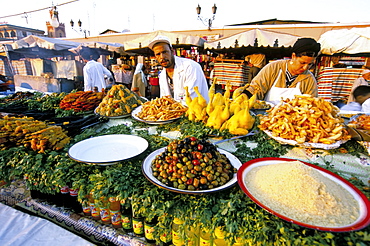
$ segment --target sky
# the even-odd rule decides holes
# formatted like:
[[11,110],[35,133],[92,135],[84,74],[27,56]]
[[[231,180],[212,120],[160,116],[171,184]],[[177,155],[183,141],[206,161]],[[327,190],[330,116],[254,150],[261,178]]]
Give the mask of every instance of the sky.
[[[84,37],[82,33],[77,26],[78,19],[82,21],[82,31],[86,31],[89,36],[95,36],[108,29],[120,32],[127,30],[133,33],[149,32],[159,30],[171,31],[178,30],[195,30],[208,28],[197,17],[196,8],[198,4],[202,7],[201,16],[206,20],[212,17],[212,6],[216,4],[217,12],[212,23],[212,28],[222,28],[227,25],[259,21],[270,19],[310,21],[317,22],[349,23],[370,22],[370,0],[312,0],[308,1],[286,0],[266,0],[258,1],[236,0],[154,0],[80,0],[0,0],[1,5],[0,12],[0,23],[5,23],[37,29],[46,31],[46,21],[50,21],[49,8],[57,6],[60,22],[65,23],[67,38]],[[70,28],[70,20],[75,21],[75,29]],[[5,17],[10,15],[17,15],[12,17]],[[9,4],[9,8],[3,7]],[[45,9],[38,11],[34,10]]]

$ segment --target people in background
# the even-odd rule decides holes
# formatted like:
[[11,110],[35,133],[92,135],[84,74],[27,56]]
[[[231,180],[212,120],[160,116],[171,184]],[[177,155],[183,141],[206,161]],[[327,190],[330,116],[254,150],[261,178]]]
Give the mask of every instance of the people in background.
[[142,63],[138,63],[135,70],[133,77],[132,85],[131,86],[131,90],[141,97],[145,97],[146,96],[146,92],[147,82],[146,76],[144,72],[145,71],[145,67]]
[[123,64],[122,67],[122,79],[121,77],[122,82],[121,83],[125,85],[128,89],[131,89],[132,81],[133,77],[133,73],[132,68],[131,66],[127,64]]
[[266,59],[264,54],[260,53],[255,53],[257,54],[252,54],[245,56],[245,61],[249,67],[248,81],[251,81],[266,64]]
[[314,63],[317,56],[320,50],[320,44],[311,38],[299,38],[292,47],[292,52],[291,59],[283,60],[278,60],[270,63],[263,67],[259,73],[252,80],[250,85],[244,92],[250,97],[256,92],[258,100],[263,100],[275,103],[287,98],[294,98],[294,95],[309,94],[317,98],[318,92],[317,83],[315,77],[309,70]]
[[105,76],[108,78],[112,78],[111,72],[100,63],[96,61],[99,57],[99,56],[98,52],[93,49],[87,48],[83,48],[79,53],[82,58],[86,63],[83,69],[84,81],[84,91],[98,91],[100,92],[107,87]]
[[352,93],[352,95],[354,99],[355,100],[345,105],[341,108],[341,110],[348,111],[360,111],[368,113],[370,113],[370,86],[366,85],[361,85],[357,87],[356,87]]
[[160,95],[161,97],[171,95],[176,100],[185,103],[185,87],[188,87],[191,98],[198,97],[193,87],[198,86],[199,91],[206,100],[209,101],[208,92],[208,85],[203,71],[200,65],[196,62],[190,59],[175,56],[173,48],[169,39],[164,36],[158,36],[149,44],[149,48],[154,52],[155,57],[163,69],[159,76]]
[[351,102],[355,101],[354,95],[353,93],[356,88],[361,85],[369,85],[370,83],[370,70],[368,69],[366,69],[361,72],[361,76],[355,80],[352,86],[351,92],[348,98],[347,104],[351,103]]

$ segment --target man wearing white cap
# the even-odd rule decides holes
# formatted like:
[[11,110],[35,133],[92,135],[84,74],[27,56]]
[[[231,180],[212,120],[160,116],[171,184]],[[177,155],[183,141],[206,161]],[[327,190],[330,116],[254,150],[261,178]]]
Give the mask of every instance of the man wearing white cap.
[[154,53],[155,57],[163,69],[159,76],[160,95],[161,97],[170,95],[177,101],[185,102],[185,87],[187,87],[192,98],[198,97],[194,90],[194,87],[197,86],[201,95],[209,102],[207,82],[203,71],[200,64],[190,59],[175,56],[170,40],[164,36],[157,36],[148,46]]
[[361,72],[361,77],[357,78],[354,82],[352,87],[351,92],[349,96],[347,104],[349,104],[351,102],[355,101],[353,94],[354,89],[361,85],[370,85],[370,70],[368,69],[366,69]]

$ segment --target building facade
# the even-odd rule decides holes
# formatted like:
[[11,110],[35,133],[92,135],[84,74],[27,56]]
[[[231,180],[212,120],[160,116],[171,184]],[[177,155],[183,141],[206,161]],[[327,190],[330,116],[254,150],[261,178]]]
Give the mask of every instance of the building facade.
[[21,39],[30,35],[40,36],[44,36],[45,31],[41,30],[24,27],[9,24],[5,23],[0,23],[0,41],[13,41]]

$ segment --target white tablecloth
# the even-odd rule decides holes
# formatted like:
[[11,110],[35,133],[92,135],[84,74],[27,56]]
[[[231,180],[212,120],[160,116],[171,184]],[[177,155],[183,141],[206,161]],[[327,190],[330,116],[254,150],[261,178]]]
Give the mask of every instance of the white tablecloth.
[[70,232],[47,220],[24,213],[6,205],[0,203],[0,219],[1,223],[0,230],[0,245],[5,246],[29,246],[33,245],[42,246],[51,246],[49,245],[58,246],[72,245],[76,246],[83,245],[85,246],[93,244],[78,236]]

